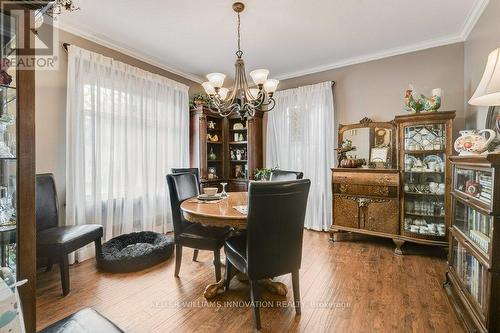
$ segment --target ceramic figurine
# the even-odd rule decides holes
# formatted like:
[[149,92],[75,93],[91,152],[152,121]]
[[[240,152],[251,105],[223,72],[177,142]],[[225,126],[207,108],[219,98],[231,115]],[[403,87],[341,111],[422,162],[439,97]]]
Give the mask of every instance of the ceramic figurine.
[[238,149],[237,151],[236,149],[236,160],[238,160],[238,161],[242,159],[242,151]]
[[[460,131],[460,137],[458,137],[454,144],[454,149],[461,155],[469,155],[480,154],[487,151],[490,145],[495,138],[496,133],[490,129],[484,129],[479,131],[475,130],[466,130]],[[487,138],[482,134],[489,133],[489,138]]]
[[420,98],[417,98],[412,85],[410,85],[409,89],[405,90],[404,104],[407,110],[414,113],[427,112],[436,112],[440,108],[441,104],[442,88],[437,88],[432,90],[432,97],[427,97],[420,93]]
[[216,125],[214,121],[208,121],[208,129],[215,129],[215,125]]

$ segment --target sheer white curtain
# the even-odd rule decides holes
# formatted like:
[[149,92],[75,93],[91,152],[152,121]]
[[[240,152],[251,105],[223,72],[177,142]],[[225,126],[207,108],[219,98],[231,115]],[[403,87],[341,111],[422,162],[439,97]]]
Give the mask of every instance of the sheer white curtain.
[[[69,46],[67,109],[66,225],[75,225],[94,223],[103,225],[105,240],[124,233],[147,230],[162,232],[171,231],[171,215],[165,176],[171,168],[189,166],[189,128],[188,87],[174,81],[74,46]],[[84,260],[94,254],[91,246],[77,252],[77,260]]]
[[333,164],[334,134],[334,107],[331,81],[318,84],[275,92],[276,108],[268,113],[266,159],[267,168],[277,166],[281,169],[299,171],[304,172],[304,178],[311,179],[311,184],[305,222],[305,228],[316,230],[328,230],[331,224],[332,200],[330,169]]

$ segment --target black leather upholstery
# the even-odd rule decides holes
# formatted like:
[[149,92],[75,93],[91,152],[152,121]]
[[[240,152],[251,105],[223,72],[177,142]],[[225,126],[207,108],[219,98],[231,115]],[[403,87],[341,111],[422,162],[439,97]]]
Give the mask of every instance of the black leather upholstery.
[[176,246],[176,262],[175,275],[177,278],[179,271],[182,258],[182,246],[196,249],[192,260],[196,260],[197,250],[207,250],[214,251],[214,260],[216,275],[216,280],[219,281],[221,277],[220,258],[220,249],[223,245],[228,232],[227,228],[210,227],[195,223],[191,223],[184,219],[180,206],[183,201],[199,194],[199,190],[194,173],[180,173],[167,175],[174,229],[174,235]]
[[301,179],[303,178],[303,174],[302,172],[290,171],[275,169],[277,170],[273,170],[271,174],[270,181],[279,181],[296,180]]
[[101,238],[103,234],[102,226],[94,224],[58,227],[58,205],[57,196],[54,179],[52,174],[40,174],[36,176],[36,214],[37,236],[37,258],[48,258],[48,263],[47,270],[50,270],[53,262],[59,262],[61,269],[61,276],[63,291],[63,295],[69,294],[69,279],[68,254],[92,242],[95,242],[96,252],[96,256],[99,257],[101,246]]
[[[250,280],[252,301],[256,300],[255,281],[270,278],[292,272],[294,295],[297,313],[300,313],[299,278],[298,273],[301,265],[303,232],[307,201],[310,185],[310,179],[303,180],[272,182],[251,182],[249,188],[248,216],[246,233],[227,239],[225,243],[226,265],[226,288],[228,288],[233,266],[242,272],[247,273]],[[260,329],[260,312],[253,301],[254,315],[257,329]]]
[[171,170],[172,174],[185,173],[191,173],[195,175],[198,183],[198,185],[200,181],[199,176],[199,169],[197,168],[172,168]]
[[93,309],[85,308],[47,327],[38,333],[87,333],[91,332],[108,333],[120,333],[124,332],[116,325]]

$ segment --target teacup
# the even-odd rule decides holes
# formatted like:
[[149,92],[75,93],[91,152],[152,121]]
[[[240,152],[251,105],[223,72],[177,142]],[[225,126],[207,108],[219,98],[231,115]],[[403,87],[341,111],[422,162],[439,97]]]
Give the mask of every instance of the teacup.
[[436,169],[436,165],[438,164],[434,161],[431,161],[427,163],[427,166],[430,171],[435,171]]
[[438,183],[434,182],[430,182],[429,185],[429,189],[431,193],[436,193],[438,191],[439,185]]
[[411,225],[410,227],[410,231],[413,232],[419,232],[420,227],[416,225]]
[[215,196],[217,193],[218,192],[218,188],[214,187],[208,187],[203,189],[205,195],[206,194],[208,196]]

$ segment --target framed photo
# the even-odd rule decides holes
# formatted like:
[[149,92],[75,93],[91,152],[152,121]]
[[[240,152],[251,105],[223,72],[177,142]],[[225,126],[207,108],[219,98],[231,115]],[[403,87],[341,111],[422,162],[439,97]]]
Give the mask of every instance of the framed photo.
[[371,151],[370,162],[375,163],[377,162],[386,163],[387,161],[389,149],[388,147],[384,147],[380,148],[372,148]]
[[495,139],[490,147],[495,147],[496,145],[496,151],[500,151],[500,107],[490,106],[488,110],[485,126],[486,129],[490,129],[496,132],[496,139]]

